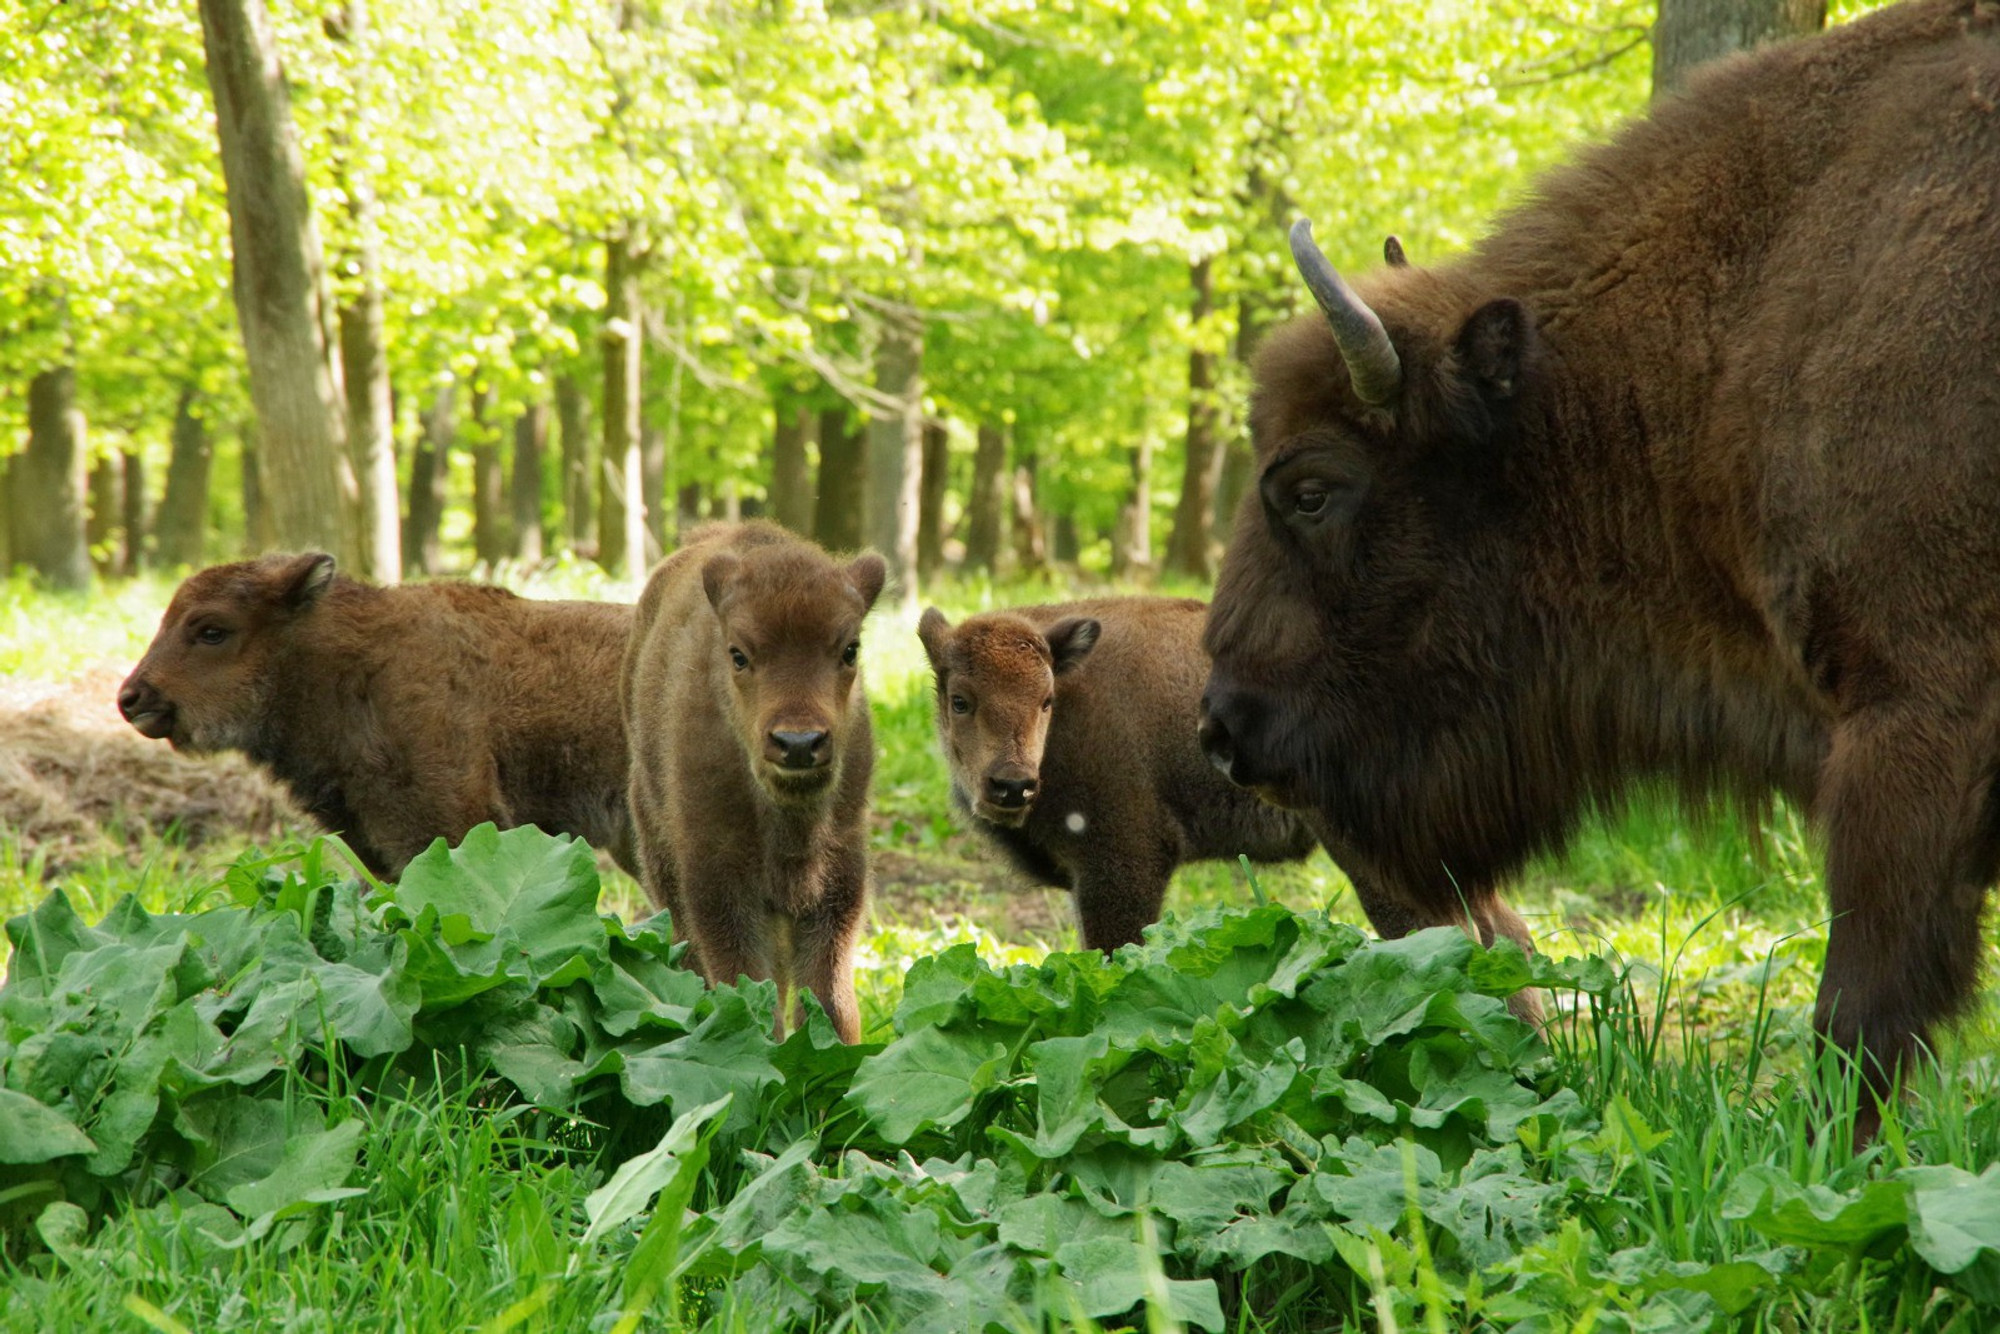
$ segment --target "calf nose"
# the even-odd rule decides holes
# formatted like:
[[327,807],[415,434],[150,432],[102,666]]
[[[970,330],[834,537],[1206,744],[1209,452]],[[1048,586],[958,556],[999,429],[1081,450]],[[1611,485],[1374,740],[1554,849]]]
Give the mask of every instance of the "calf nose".
[[129,723],[136,714],[147,711],[148,702],[151,692],[143,685],[134,681],[127,681],[121,688],[116,699],[121,714]]
[[827,763],[829,733],[823,730],[803,731],[773,730],[768,735],[767,753],[781,768],[789,770],[808,770]]
[[1026,805],[1033,799],[1038,789],[1038,781],[1035,777],[1013,778],[995,776],[988,779],[988,798],[994,805],[1003,808],[1018,808]]

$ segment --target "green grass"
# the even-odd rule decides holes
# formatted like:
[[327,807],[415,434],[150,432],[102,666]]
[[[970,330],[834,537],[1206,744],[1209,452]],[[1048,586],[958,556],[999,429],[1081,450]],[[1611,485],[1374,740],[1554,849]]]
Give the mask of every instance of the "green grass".
[[[1620,1184],[1515,1256],[1516,1289],[1541,1294],[1553,1329],[1678,1328],[1602,1259],[1653,1252],[1692,1265],[1773,1252],[1772,1240],[1728,1211],[1731,1184],[1763,1165],[1849,1198],[1904,1166],[1953,1164],[1976,1173],[2000,1159],[2000,1042],[1986,1007],[1940,1042],[1940,1063],[1919,1073],[1876,1148],[1856,1159],[1834,1126],[1853,1082],[1812,1062],[1807,1019],[1825,943],[1817,854],[1796,813],[1779,808],[1758,829],[1652,797],[1588,826],[1562,856],[1535,863],[1513,894],[1547,954],[1606,956],[1626,970],[1613,1002],[1555,1009],[1546,1077],[1623,1130]],[[362,1098],[332,1082],[301,1081],[295,1093],[327,1119],[364,1122],[365,1193],[233,1250],[216,1241],[199,1211],[168,1203],[120,1212],[85,1237],[35,1238],[29,1226],[43,1198],[33,1190],[0,1191],[0,1330],[223,1329],[583,1330],[615,1327],[632,1238],[583,1245],[582,1201],[631,1144],[634,1128],[596,1127],[491,1098],[491,1087],[449,1068],[393,1097]],[[870,622],[866,651],[878,742],[877,846],[977,859],[984,853],[946,805],[944,771],[934,749],[927,671],[911,617],[886,611]],[[1360,1270],[1294,1275],[1242,1319],[1242,1330],[1514,1328],[1519,1314],[1450,1276],[1421,1226],[1381,1239],[1378,1280]],[[1898,1247],[1877,1245],[1812,1260],[1814,1281],[1769,1289],[1725,1327],[1759,1330],[1973,1330],[1994,1327],[1994,1312]],[[17,582],[0,584],[0,673],[17,685],[60,681],[130,663],[143,648],[171,587],[158,580],[113,586],[86,600],[52,598]],[[40,854],[0,828],[0,913],[21,913],[61,886],[92,921],[129,893],[153,910],[188,911],[214,901],[235,848],[193,850],[150,834],[53,875]],[[993,964],[1037,962],[1047,947],[1073,948],[1074,934],[1009,939],[992,919],[923,912],[921,898],[882,919],[864,947],[858,981],[868,1036],[886,1040],[910,963],[966,940]],[[1345,878],[1320,854],[1299,865],[1260,869],[1255,892],[1238,867],[1216,863],[1183,869],[1168,898],[1171,914],[1269,900],[1363,921]],[[759,1311],[734,1308],[727,1285],[685,1293],[689,1328],[758,1330]],[[1062,595],[1060,589],[950,585],[937,600],[951,614]],[[533,581],[539,595],[617,596],[623,591],[580,567]],[[611,876],[605,906],[630,918],[644,911],[636,885]],[[1022,1319],[1022,1329],[1092,1327],[1057,1314]],[[636,1328],[681,1328],[661,1307],[639,1318]],[[878,1329],[860,1308],[827,1328]]]

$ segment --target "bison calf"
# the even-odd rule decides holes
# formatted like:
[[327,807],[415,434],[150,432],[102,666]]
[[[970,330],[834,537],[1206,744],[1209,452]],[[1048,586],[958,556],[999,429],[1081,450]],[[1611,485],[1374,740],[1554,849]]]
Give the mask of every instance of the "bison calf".
[[655,902],[668,909],[711,985],[748,977],[779,982],[781,1015],[795,1015],[800,984],[817,996],[844,1042],[858,1041],[859,1021],[852,980],[852,954],[865,908],[867,799],[873,764],[871,724],[858,661],[860,626],[884,584],[885,563],[872,553],[841,565],[815,546],[770,524],[750,523],[707,527],[654,570],[640,601],[623,675],[623,713],[633,744],[630,796],[643,882]]
[[631,621],[631,609],[613,604],[532,601],[495,587],[448,583],[383,589],[337,575],[333,556],[312,553],[215,566],[191,576],[176,591],[152,644],[118,691],[119,710],[139,732],[190,752],[241,750],[280,779],[309,814],[343,837],[374,874],[391,878],[438,836],[455,841],[482,821],[574,834],[633,866],[624,794],[626,757],[614,680]]
[[1170,873],[1186,861],[1246,854],[1259,862],[1302,858],[1315,844],[1301,820],[1233,786],[1207,763],[1196,740],[1199,701],[1208,663],[1200,645],[1205,606],[1194,600],[1125,597],[980,614],[953,628],[935,608],[925,611],[918,630],[936,676],[938,730],[952,776],[954,798],[1027,875],[1072,890],[1084,945],[1107,951],[1138,940],[1144,927],[1157,920]]

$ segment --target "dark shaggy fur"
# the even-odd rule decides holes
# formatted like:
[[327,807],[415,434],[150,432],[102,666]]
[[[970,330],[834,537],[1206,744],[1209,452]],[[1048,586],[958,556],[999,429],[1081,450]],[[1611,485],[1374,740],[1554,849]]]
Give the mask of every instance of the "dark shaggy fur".
[[623,712],[632,741],[631,805],[644,884],[655,902],[668,909],[710,984],[772,978],[781,986],[781,1026],[801,985],[817,996],[844,1042],[860,1037],[851,961],[866,907],[866,819],[873,760],[871,724],[858,663],[860,626],[883,586],[886,564],[873,554],[838,563],[817,547],[767,522],[708,526],[655,569],[642,596],[623,674]]
[[1205,606],[1193,600],[1120,597],[980,614],[953,628],[935,608],[925,613],[918,630],[935,673],[939,738],[952,774],[954,799],[1027,875],[1071,890],[1085,946],[1108,951],[1138,940],[1145,926],[1157,920],[1171,873],[1185,862],[1245,854],[1262,863],[1303,857],[1314,845],[1301,820],[1233,787],[1205,761],[1196,738],[1198,703],[1207,664],[1200,642]]
[[630,607],[599,603],[531,601],[494,587],[442,583],[383,589],[336,575],[332,556],[314,553],[215,566],[191,576],[176,591],[153,642],[120,689],[119,708],[138,731],[191,751],[239,750],[269,769],[312,816],[343,837],[375,874],[391,878],[437,837],[456,841],[475,824],[527,825],[578,836],[634,866],[625,801],[626,753],[614,678],[632,620]]
[[1356,287],[1384,322],[1402,361],[1401,395],[1379,408],[1357,402],[1325,321],[1305,318],[1275,335],[1258,360],[1252,422],[1261,476],[1237,523],[1206,634],[1214,665],[1204,726],[1211,755],[1240,781],[1310,813],[1385,934],[1471,915],[1483,935],[1526,933],[1495,895],[1495,883],[1570,834],[1580,811],[1650,776],[1755,804],[1779,792],[1810,808],[1824,829],[1833,919],[1816,1023],[1833,1042],[1867,1051],[1880,1080],[1973,994],[1984,892],[2000,860],[1993,773],[2000,762],[2000,8],[1986,0],[1920,0],[1808,40],[1729,61],[1563,172],[1467,257],[1436,269],[1387,267]]

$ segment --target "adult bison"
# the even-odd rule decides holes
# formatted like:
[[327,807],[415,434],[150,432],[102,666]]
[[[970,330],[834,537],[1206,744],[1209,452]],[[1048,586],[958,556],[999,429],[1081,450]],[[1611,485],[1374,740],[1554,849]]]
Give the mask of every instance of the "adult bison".
[[438,836],[455,841],[484,820],[573,834],[611,852],[627,870],[636,868],[626,796],[626,750],[616,678],[633,619],[630,606],[528,600],[496,587],[442,583],[383,589],[337,575],[333,556],[309,552],[216,566],[191,575],[176,591],[153,642],[120,688],[118,706],[135,729],[187,751],[240,750],[265,767],[326,827],[340,833],[374,873],[391,878]]
[[1225,560],[1204,641],[1214,658],[1201,735],[1214,764],[1279,803],[1307,809],[1385,935],[1452,920],[1526,940],[1494,888],[1532,853],[1561,843],[1582,811],[1649,777],[1757,802],[1777,791],[1810,809],[1824,829],[1833,922],[1815,1022],[1838,1045],[1866,1052],[1877,1089],[1975,986],[1983,896],[2000,860],[2000,142],[2000,7],[1985,0],[1924,0],[1725,65],[1562,172],[1464,259],[1430,270],[1392,262],[1351,291],[1297,226],[1293,250],[1324,315],[1287,326],[1260,353],[1251,419],[1260,474]]

